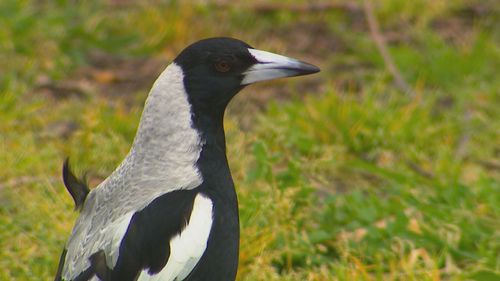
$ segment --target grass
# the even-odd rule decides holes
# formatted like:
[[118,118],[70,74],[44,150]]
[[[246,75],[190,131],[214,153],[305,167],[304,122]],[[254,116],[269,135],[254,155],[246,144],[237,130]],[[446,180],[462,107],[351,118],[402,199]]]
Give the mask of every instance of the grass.
[[[388,38],[390,52],[403,75],[415,91],[415,96],[408,97],[396,89],[357,11],[346,9],[301,13],[285,9],[263,12],[244,5],[224,7],[196,4],[165,4],[155,1],[145,4],[114,5],[97,1],[78,2],[7,1],[0,2],[0,221],[0,280],[50,280],[54,274],[60,253],[77,215],[60,179],[61,164],[65,156],[71,156],[73,166],[82,173],[87,170],[93,186],[108,175],[127,153],[135,132],[147,88],[111,98],[96,87],[78,93],[43,89],[40,84],[60,85],[91,65],[91,56],[96,52],[130,61],[147,57],[172,59],[185,44],[199,38],[222,34],[241,38],[262,49],[286,53],[311,60],[323,68],[321,76],[265,84],[244,90],[230,106],[226,122],[229,158],[239,197],[242,231],[239,280],[496,280],[500,278],[500,135],[500,82],[496,73],[500,63],[498,8],[494,1],[414,1],[384,0],[376,7],[381,26]],[[104,84],[114,91],[116,81],[101,73],[90,72],[93,84]]]

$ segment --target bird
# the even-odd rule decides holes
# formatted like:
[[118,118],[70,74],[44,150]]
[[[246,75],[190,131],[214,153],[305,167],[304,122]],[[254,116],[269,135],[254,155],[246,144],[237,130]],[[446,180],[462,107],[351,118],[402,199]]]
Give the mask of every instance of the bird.
[[224,112],[229,102],[240,90],[253,83],[285,77],[312,74],[321,71],[318,67],[296,59],[254,48],[242,41],[227,37],[217,37],[200,40],[188,46],[167,66],[154,83],[147,97],[136,134],[130,150],[121,163],[108,177],[95,188],[90,189],[85,181],[74,175],[67,159],[63,166],[63,181],[80,213],[62,252],[54,281],[168,281],[235,280],[238,264],[240,232],[237,195],[226,156],[226,143],[223,125]]

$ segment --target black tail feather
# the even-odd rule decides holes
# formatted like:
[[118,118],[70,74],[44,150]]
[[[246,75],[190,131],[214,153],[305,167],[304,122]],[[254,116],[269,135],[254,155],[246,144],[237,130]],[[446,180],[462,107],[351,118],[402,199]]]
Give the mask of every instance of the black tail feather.
[[90,190],[84,180],[77,178],[71,170],[69,163],[69,158],[66,158],[65,162],[64,162],[62,171],[63,175],[63,181],[66,188],[72,197],[75,203],[75,210],[81,210],[84,202]]

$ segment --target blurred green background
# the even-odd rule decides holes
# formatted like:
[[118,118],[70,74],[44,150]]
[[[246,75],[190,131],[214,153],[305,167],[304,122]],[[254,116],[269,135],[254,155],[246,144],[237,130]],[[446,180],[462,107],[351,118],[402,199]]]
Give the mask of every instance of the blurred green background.
[[[0,280],[52,280],[59,256],[77,215],[61,180],[61,164],[68,155],[79,174],[86,173],[93,188],[117,166],[130,147],[148,90],[158,74],[187,44],[205,37],[230,36],[242,39],[257,48],[293,56],[321,66],[319,75],[277,81],[248,87],[229,105],[226,124],[229,158],[240,201],[241,223],[241,253],[238,280],[500,280],[500,4],[494,0],[375,0],[370,10],[361,1],[140,1],[75,1],[1,0],[0,5]],[[367,21],[367,14],[375,18],[396,69],[389,72]],[[395,84],[394,75],[399,75],[407,85]]]

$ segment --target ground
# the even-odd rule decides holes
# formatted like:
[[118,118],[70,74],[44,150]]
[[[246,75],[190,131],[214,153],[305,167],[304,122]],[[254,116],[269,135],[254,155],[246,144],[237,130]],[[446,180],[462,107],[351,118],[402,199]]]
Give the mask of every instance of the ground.
[[[61,180],[61,164],[68,155],[79,174],[84,174],[93,188],[114,169],[130,148],[149,87],[156,77],[184,46],[200,38],[223,35],[240,38],[257,48],[297,57],[322,67],[319,75],[276,81],[248,87],[231,102],[225,121],[229,159],[239,198],[242,230],[239,280],[500,280],[500,81],[498,74],[500,63],[499,5],[493,0],[430,1],[379,0],[368,10],[375,18],[396,72],[390,70],[375,41],[363,1],[270,1],[251,4],[229,1],[178,3],[119,1],[25,1],[5,0],[0,2],[0,187],[0,280],[52,280],[60,253],[77,215]],[[407,87],[395,82],[395,76],[400,75]]]

